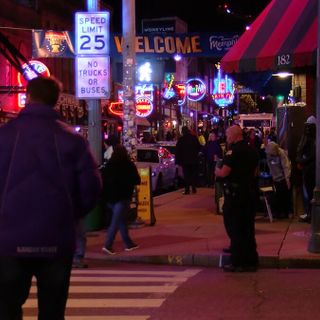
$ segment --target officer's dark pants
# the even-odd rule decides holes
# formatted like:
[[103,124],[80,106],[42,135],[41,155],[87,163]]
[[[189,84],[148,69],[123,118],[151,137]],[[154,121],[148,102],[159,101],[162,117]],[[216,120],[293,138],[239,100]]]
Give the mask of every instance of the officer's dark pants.
[[248,266],[258,266],[258,256],[255,237],[255,203],[247,196],[243,197],[239,196],[225,195],[224,208],[223,207],[224,217],[224,221],[226,230],[231,242],[231,263],[235,266],[247,267]]
[[28,258],[0,257],[0,320],[22,320],[22,307],[29,295],[30,288],[32,283],[32,278],[34,275],[37,281],[38,311],[38,320],[64,320],[65,309],[68,296],[69,282],[72,265],[72,256],[65,258],[48,259],[44,258]]
[[198,164],[187,164],[189,165],[184,165],[182,166],[185,184],[185,191],[188,192],[190,191],[190,186],[191,186],[193,191],[197,190],[196,189],[198,176]]

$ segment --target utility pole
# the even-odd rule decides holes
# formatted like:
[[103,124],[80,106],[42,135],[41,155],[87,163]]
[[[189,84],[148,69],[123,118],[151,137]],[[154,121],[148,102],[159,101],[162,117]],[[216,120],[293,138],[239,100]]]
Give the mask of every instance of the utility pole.
[[122,23],[123,43],[122,47],[123,65],[123,138],[123,143],[132,159],[136,161],[136,151],[137,137],[136,118],[135,93],[135,66],[136,62],[135,51],[135,38],[136,34],[135,21],[135,0],[122,0]]
[[[102,141],[101,118],[101,104],[99,99],[90,100],[86,100],[88,108],[88,139],[91,149],[96,160],[99,165],[102,163]],[[95,12],[100,11],[100,0],[87,0],[87,8],[88,12]]]
[[[311,223],[311,227],[312,231],[310,241],[309,239],[308,251],[314,253],[320,253],[320,161],[320,127],[319,123],[320,115],[320,35],[320,21],[318,18],[318,23],[317,27],[318,31],[317,36],[317,61],[316,96],[316,113],[317,117],[316,130],[316,183],[313,195],[312,204]],[[317,10],[318,14],[318,17],[320,17],[320,0],[318,0],[318,6]]]

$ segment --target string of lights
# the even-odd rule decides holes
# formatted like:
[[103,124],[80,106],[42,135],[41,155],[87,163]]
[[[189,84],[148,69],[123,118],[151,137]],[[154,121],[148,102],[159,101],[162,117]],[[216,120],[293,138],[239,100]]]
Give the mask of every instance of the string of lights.
[[218,7],[217,11],[222,14],[230,16],[234,18],[242,21],[246,24],[245,29],[246,27],[246,30],[250,29],[250,25],[255,18],[255,15],[250,13],[243,13],[233,8],[229,3],[225,2],[225,3],[218,5]]

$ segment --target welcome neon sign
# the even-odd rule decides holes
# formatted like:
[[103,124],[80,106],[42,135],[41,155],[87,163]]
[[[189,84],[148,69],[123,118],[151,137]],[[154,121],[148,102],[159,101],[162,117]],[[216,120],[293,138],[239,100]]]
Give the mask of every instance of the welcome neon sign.
[[234,81],[226,75],[222,78],[220,65],[219,62],[216,66],[218,71],[217,77],[214,80],[214,86],[213,91],[212,98],[217,105],[221,107],[225,107],[233,103],[234,99]]

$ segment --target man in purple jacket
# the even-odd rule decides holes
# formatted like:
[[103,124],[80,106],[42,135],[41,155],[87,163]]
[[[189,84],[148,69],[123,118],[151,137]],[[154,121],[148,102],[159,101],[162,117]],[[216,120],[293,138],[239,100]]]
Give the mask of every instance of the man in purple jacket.
[[75,242],[75,227],[79,219],[87,214],[95,205],[101,190],[101,181],[97,166],[90,152],[87,142],[79,135],[73,132],[59,119],[54,107],[58,100],[61,88],[60,83],[53,78],[38,77],[28,82],[27,89],[27,101],[26,106],[15,119],[0,128],[0,320],[22,319],[22,307],[28,296],[33,275],[37,280],[38,294],[39,320],[63,320],[66,306]]

